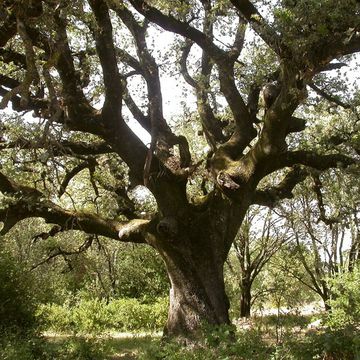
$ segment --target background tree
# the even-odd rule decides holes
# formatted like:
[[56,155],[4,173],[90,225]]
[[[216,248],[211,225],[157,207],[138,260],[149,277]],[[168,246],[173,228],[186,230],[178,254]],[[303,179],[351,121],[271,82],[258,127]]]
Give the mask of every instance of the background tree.
[[272,257],[290,238],[286,232],[286,228],[281,218],[275,216],[270,210],[266,211],[258,206],[250,209],[247,213],[240,229],[233,243],[236,261],[230,257],[227,263],[232,274],[237,279],[241,290],[240,297],[240,317],[250,317],[251,307],[253,303],[259,295],[264,296],[263,292],[260,294],[256,293],[253,300],[252,285],[257,277]]
[[332,296],[329,280],[344,272],[351,271],[356,266],[357,258],[356,252],[358,237],[358,178],[353,176],[353,174],[339,173],[335,171],[320,177],[317,173],[312,174],[312,178],[303,184],[297,189],[294,201],[286,206],[281,211],[289,226],[294,237],[294,250],[291,257],[297,257],[307,274],[306,279],[299,269],[294,268],[288,260],[284,261],[282,267],[318,294],[322,299],[326,309],[329,309],[329,301]]
[[[195,334],[201,323],[220,324],[229,322],[227,297],[224,290],[223,266],[231,246],[250,204],[272,206],[282,198],[291,197],[292,189],[307,176],[310,168],[324,171],[333,167],[346,167],[356,163],[358,158],[356,150],[339,151],[331,150],[317,151],[317,146],[303,147],[295,133],[305,130],[305,119],[299,117],[298,107],[306,107],[307,87],[318,87],[317,80],[323,72],[343,67],[360,48],[358,26],[359,4],[356,0],[336,1],[296,1],[260,2],[258,10],[251,1],[151,1],[79,0],[70,2],[65,0],[19,0],[1,2],[0,39],[2,68],[0,79],[1,109],[11,106],[17,116],[2,113],[2,169],[0,175],[0,189],[3,195],[0,217],[4,224],[3,235],[20,220],[30,217],[42,217],[47,223],[59,225],[59,231],[77,230],[126,242],[147,243],[156,249],[165,262],[171,285],[169,315],[165,330],[168,335]],[[196,112],[209,148],[198,158],[190,151],[187,138],[172,129],[163,109],[162,80],[172,61],[176,63],[187,85],[196,96]],[[130,193],[137,185],[145,185],[154,197],[157,206],[154,212],[143,215]],[[161,33],[159,27],[169,32],[175,42],[172,52],[165,54],[156,38]],[[141,125],[151,140],[147,147],[126,123],[129,118]],[[188,197],[188,183],[199,173],[205,178],[198,190],[200,198]],[[265,96],[265,111],[260,111],[259,96],[262,86],[274,80],[275,90]],[[67,194],[68,183],[83,172],[87,178],[75,193]],[[268,188],[261,180],[279,171],[284,178]],[[258,70],[260,51],[274,60]],[[350,90],[345,95],[353,102],[348,113],[353,115],[356,97]],[[93,189],[92,197],[84,197],[84,187]],[[36,117],[30,120],[24,113],[31,113]],[[325,91],[322,97],[335,98]],[[161,60],[171,59],[162,66]]]

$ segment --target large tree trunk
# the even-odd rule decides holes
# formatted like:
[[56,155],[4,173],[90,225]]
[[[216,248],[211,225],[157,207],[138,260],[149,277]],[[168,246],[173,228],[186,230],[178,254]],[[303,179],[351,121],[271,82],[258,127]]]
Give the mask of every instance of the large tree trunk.
[[167,324],[164,333],[173,336],[196,336],[202,325],[208,324],[212,325],[229,324],[230,322],[228,313],[229,303],[225,290],[224,285],[222,264],[217,263],[211,260],[211,256],[205,252],[202,259],[200,257],[196,257],[185,259],[179,256],[167,261],[167,268],[171,284],[170,297],[170,305]]
[[223,198],[219,198],[203,211],[195,211],[191,208],[186,211],[182,210],[181,216],[173,217],[164,217],[157,226],[158,235],[154,245],[164,259],[171,284],[169,314],[164,334],[170,337],[183,337],[187,339],[196,339],[201,333],[202,326],[207,324],[214,325],[229,324],[229,301],[225,292],[223,272],[223,267],[232,243],[244,216],[245,210],[233,205]]

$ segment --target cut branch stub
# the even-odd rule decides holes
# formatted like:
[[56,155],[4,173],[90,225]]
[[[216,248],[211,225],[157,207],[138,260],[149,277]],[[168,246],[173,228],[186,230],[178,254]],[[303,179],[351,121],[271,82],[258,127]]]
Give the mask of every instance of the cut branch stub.
[[146,242],[145,239],[147,231],[148,233],[149,226],[151,222],[150,220],[138,219],[134,219],[122,224],[118,226],[118,237],[120,241],[131,242],[142,243]]

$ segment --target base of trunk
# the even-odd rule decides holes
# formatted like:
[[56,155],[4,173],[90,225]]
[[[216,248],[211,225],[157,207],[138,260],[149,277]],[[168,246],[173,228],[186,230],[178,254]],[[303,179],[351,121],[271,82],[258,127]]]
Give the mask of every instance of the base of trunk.
[[228,312],[229,308],[229,302],[226,293],[223,279],[222,266],[212,266],[201,264],[195,267],[190,263],[183,262],[180,266],[175,267],[167,265],[170,280],[172,287],[170,293],[170,304],[167,323],[163,334],[168,337],[178,337],[189,340],[195,340],[202,336],[203,330],[211,326],[216,326],[230,323]]
[[245,318],[249,318],[251,315],[251,294],[250,289],[243,289],[242,294],[241,292],[240,307],[240,317]]

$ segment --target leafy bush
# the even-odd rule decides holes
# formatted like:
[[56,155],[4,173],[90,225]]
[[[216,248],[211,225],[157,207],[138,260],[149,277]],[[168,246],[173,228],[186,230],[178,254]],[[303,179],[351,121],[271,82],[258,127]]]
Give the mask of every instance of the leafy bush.
[[339,330],[335,331],[329,330],[322,330],[324,331],[310,332],[302,338],[296,338],[288,336],[282,344],[277,347],[276,355],[275,359],[284,359],[288,360],[297,359],[301,360],[324,359],[332,359],[351,360],[360,358],[360,344],[355,332],[347,330]]
[[271,349],[263,340],[260,333],[255,330],[240,331],[234,335],[234,328],[227,326],[222,326],[217,328],[207,329],[203,344],[192,347],[183,347],[178,341],[172,341],[165,343],[158,343],[154,342],[140,357],[141,360],[155,360],[159,359],[174,360],[204,360],[202,359],[213,360],[247,359],[256,360],[265,360],[269,359],[269,352]]
[[35,326],[36,318],[35,320],[36,301],[32,284],[33,284],[32,275],[15,262],[9,253],[3,252],[0,257],[0,333],[11,328],[15,331],[26,330]]
[[333,297],[329,302],[331,309],[326,320],[326,324],[332,329],[342,329],[349,327],[360,328],[360,266],[352,272],[349,272],[338,275],[336,278],[329,280]]
[[354,360],[360,358],[360,341],[355,338],[354,333],[343,331],[331,331],[311,332],[297,336],[290,331],[282,338],[282,342],[275,343],[273,335],[253,329],[246,330],[237,332],[233,340],[229,340],[229,335],[226,327],[220,327],[219,329],[206,336],[202,345],[193,347],[183,347],[179,342],[173,341],[166,343],[155,341],[142,353],[139,359],[144,360],[158,360],[162,359],[171,360],[275,360],[300,360],[329,359]]
[[0,359],[5,360],[84,360],[103,360],[105,351],[105,340],[101,339],[76,337],[72,337],[59,341],[50,341],[38,336],[31,334],[21,335],[12,333],[10,334],[4,334],[0,340]]
[[108,310],[106,303],[103,300],[95,299],[90,300],[82,299],[73,304],[69,301],[66,301],[63,305],[51,304],[41,305],[38,315],[43,321],[44,327],[59,332],[65,332],[95,334],[104,332],[109,328],[111,315]]
[[103,339],[90,338],[76,337],[72,337],[65,340],[61,345],[62,346],[57,346],[52,349],[48,349],[48,354],[52,356],[52,359],[63,360],[103,360],[105,351],[105,340]]
[[52,359],[52,357],[47,357],[46,353],[43,339],[32,332],[26,333],[16,333],[13,328],[11,332],[7,332],[3,331],[0,338],[0,359],[5,360],[43,360]]
[[42,318],[46,328],[59,332],[67,332],[87,334],[96,334],[106,332],[110,330],[117,331],[155,331],[161,329],[166,321],[168,306],[168,300],[161,298],[152,304],[142,304],[138,299],[113,299],[108,305],[105,301],[97,299],[77,299],[74,304],[69,300],[63,305],[52,304],[42,305],[37,315]]
[[135,299],[123,299],[113,300],[108,306],[114,320],[114,329],[124,331],[137,331],[141,330],[154,331],[161,329],[164,325],[166,321],[168,308],[168,298],[160,298],[155,303],[149,304],[143,304]]

